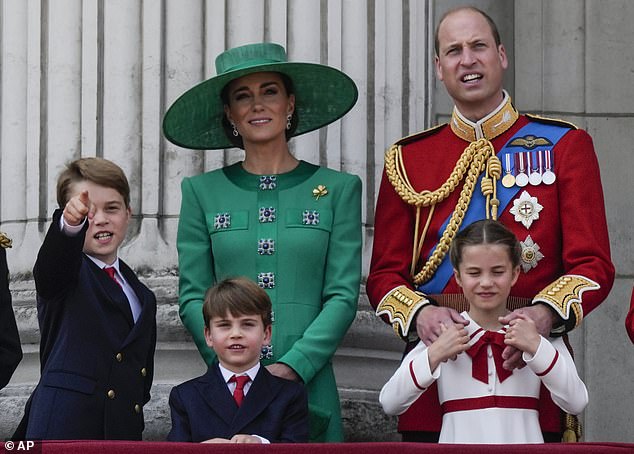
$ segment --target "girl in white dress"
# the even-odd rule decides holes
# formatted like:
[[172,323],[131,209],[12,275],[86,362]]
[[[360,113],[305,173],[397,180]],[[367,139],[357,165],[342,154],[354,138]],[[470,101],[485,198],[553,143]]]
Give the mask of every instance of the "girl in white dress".
[[[400,366],[381,391],[379,398],[385,412],[391,415],[402,414],[434,381],[438,381],[438,390],[443,416],[440,443],[543,443],[538,416],[540,385],[545,384],[555,403],[568,413],[579,414],[589,402],[586,387],[578,375],[572,358],[561,338],[547,339],[539,335],[531,319],[521,315],[505,327],[498,320],[508,313],[506,303],[511,288],[517,280],[520,272],[521,246],[513,233],[497,221],[483,220],[472,224],[456,235],[451,247],[450,255],[455,277],[470,305],[469,311],[462,314],[469,322],[468,326],[454,325],[441,327],[442,333],[428,348],[421,342],[405,356]],[[522,351],[526,367],[509,371],[503,368],[502,351],[507,344]]]

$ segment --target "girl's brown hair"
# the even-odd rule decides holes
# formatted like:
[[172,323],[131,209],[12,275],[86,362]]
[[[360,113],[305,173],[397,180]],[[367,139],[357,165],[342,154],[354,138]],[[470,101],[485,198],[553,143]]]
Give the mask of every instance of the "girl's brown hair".
[[502,223],[493,220],[485,219],[473,223],[468,226],[457,234],[452,243],[450,249],[450,257],[451,263],[454,269],[458,270],[461,262],[464,247],[468,246],[488,244],[496,244],[508,246],[510,259],[514,268],[520,264],[522,250],[521,245],[514,234],[506,227]]

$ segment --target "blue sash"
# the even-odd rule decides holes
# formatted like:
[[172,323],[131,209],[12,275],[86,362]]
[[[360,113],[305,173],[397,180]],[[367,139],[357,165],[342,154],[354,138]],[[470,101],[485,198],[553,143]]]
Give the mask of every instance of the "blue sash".
[[[531,121],[517,132],[501,149],[497,155],[504,166],[504,155],[509,154],[513,155],[527,150],[536,151],[546,149],[553,149],[556,144],[571,128],[562,126]],[[418,290],[426,294],[441,294],[453,274],[453,268],[450,262],[449,254],[446,254],[434,275],[429,281],[417,287]],[[486,199],[479,188],[484,172],[479,178],[470,203],[459,230],[461,230],[474,222],[485,218]],[[515,185],[510,188],[503,187],[499,179],[497,185],[497,197],[500,202],[498,209],[498,217],[502,214],[511,200],[515,197],[521,188]],[[516,139],[526,138],[528,136],[546,138],[549,143],[528,148],[510,144]],[[451,218],[451,214],[442,225],[438,233],[437,241],[439,241]],[[554,161],[554,153],[550,152],[553,165]],[[430,257],[435,249],[435,247],[430,251]]]

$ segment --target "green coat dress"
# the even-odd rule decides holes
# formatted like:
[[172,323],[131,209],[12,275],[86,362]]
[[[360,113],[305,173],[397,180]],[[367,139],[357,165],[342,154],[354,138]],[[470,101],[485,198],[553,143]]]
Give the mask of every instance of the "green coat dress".
[[215,171],[184,179],[182,183],[182,200],[177,241],[180,273],[179,292],[180,316],[207,364],[211,364],[215,353],[205,344],[202,306],[205,292],[211,285],[227,277],[244,276],[251,278],[267,291],[272,301],[274,318],[271,350],[263,358],[263,365],[281,361],[297,372],[307,386],[309,396],[311,441],[341,441],[343,437],[339,400],[331,361],[335,351],[356,315],[361,273],[361,220],[360,212],[361,182],[359,177],[317,166],[301,161],[297,168],[287,173],[271,176],[248,174],[239,163]]

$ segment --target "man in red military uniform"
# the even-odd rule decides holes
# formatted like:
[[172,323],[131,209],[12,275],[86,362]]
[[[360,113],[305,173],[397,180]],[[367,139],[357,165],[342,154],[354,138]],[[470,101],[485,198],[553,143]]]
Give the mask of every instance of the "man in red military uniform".
[[[476,8],[462,7],[448,12],[441,20],[436,31],[436,72],[455,104],[450,123],[401,139],[386,153],[384,174],[377,203],[373,252],[367,288],[370,301],[377,311],[410,346],[419,338],[428,344],[440,334],[440,323],[467,323],[458,313],[466,308],[460,287],[455,282],[447,255],[449,245],[456,232],[470,223],[486,217],[497,218],[514,232],[522,244],[522,273],[509,298],[509,309],[514,311],[501,322],[506,324],[521,311],[533,319],[543,335],[561,335],[579,325],[584,317],[607,297],[614,280],[598,163],[590,135],[568,123],[518,114],[502,85],[503,72],[509,65],[496,26],[486,14]],[[427,392],[399,417],[399,429],[405,441],[436,441],[442,417],[436,392]],[[547,442],[561,439],[562,414],[544,392],[539,419]],[[505,368],[521,367],[521,355],[508,346],[504,352]]]

